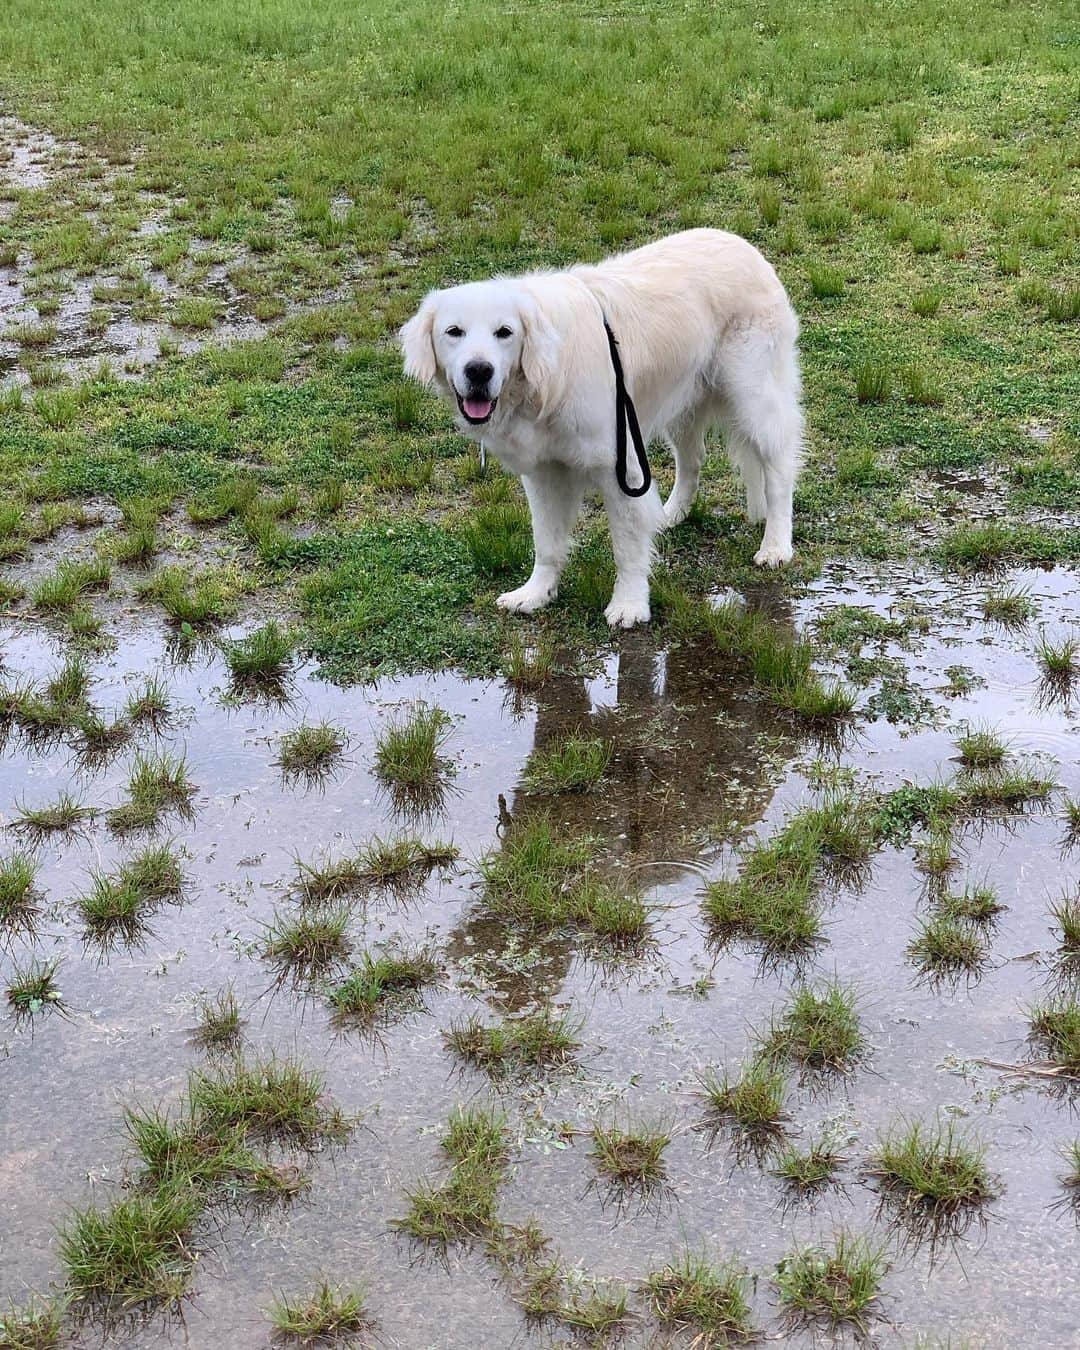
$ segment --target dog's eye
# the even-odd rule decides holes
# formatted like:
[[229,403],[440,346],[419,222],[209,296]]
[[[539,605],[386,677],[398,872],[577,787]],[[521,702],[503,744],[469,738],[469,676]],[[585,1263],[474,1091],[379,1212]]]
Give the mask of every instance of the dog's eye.
[[504,324],[494,331],[494,336],[499,339],[505,339],[512,336],[513,330]]
[[452,325],[445,330],[447,336],[451,338],[459,338],[464,336],[464,330],[456,325]]

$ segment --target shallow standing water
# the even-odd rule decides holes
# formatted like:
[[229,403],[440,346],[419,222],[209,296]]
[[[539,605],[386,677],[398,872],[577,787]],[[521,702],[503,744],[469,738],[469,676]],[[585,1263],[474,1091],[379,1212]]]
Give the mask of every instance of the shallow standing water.
[[[835,753],[797,737],[713,654],[631,633],[597,678],[555,677],[534,698],[517,699],[503,684],[434,676],[342,691],[298,671],[289,705],[228,704],[226,670],[211,648],[177,664],[159,628],[126,626],[113,653],[94,661],[93,702],[118,707],[134,681],[156,668],[185,716],[161,741],[184,752],[198,791],[194,823],[173,822],[191,880],[184,905],[164,907],[143,944],[103,957],[85,945],[73,906],[93,867],[107,869],[126,854],[99,817],[81,836],[40,847],[49,918],[33,950],[64,959],[58,977],[68,1016],[48,1013],[0,1028],[0,1297],[62,1281],[55,1234],[71,1206],[115,1198],[125,1178],[124,1106],[176,1103],[202,1054],[191,1042],[197,998],[231,982],[244,1006],[246,1043],[323,1068],[333,1101],[364,1118],[348,1145],[317,1157],[311,1191],[288,1207],[221,1219],[206,1239],[183,1320],[109,1332],[104,1344],[264,1347],[272,1291],[305,1292],[319,1276],[366,1285],[381,1344],[416,1348],[553,1344],[560,1334],[532,1329],[482,1253],[451,1249],[445,1263],[415,1250],[387,1224],[405,1211],[403,1188],[444,1170],[437,1139],[454,1104],[495,1095],[510,1117],[516,1148],[498,1213],[511,1223],[534,1216],[568,1264],[598,1276],[637,1281],[688,1245],[739,1257],[757,1277],[754,1314],[769,1337],[781,1336],[770,1272],[788,1250],[844,1226],[890,1238],[891,1261],[875,1342],[911,1345],[920,1332],[976,1346],[1080,1345],[1076,1219],[1062,1201],[1060,1149],[1080,1133],[1068,1101],[973,1061],[1025,1059],[1026,1004],[1045,990],[1052,973],[1048,904],[1077,878],[1057,809],[962,833],[962,879],[990,880],[1008,907],[993,932],[991,966],[976,980],[937,988],[920,981],[904,952],[926,898],[911,848],[881,850],[861,885],[827,888],[827,939],[809,966],[763,965],[751,949],[710,947],[698,911],[704,880],[737,870],[736,844],[776,829],[790,812],[813,800],[812,765],[824,753],[879,788],[951,777],[957,727],[992,722],[1018,757],[1034,754],[1067,795],[1080,794],[1075,711],[1043,697],[1029,631],[1010,634],[977,618],[979,589],[903,573],[881,578],[833,573],[784,622],[806,623],[837,602],[879,610],[915,599],[935,620],[912,652],[891,649],[937,712],[921,729],[860,719],[857,735]],[[405,827],[458,844],[463,862],[403,904],[375,896],[350,921],[356,950],[401,934],[436,943],[445,975],[420,1012],[393,1024],[376,1041],[334,1029],[323,999],[279,986],[257,950],[263,924],[286,905],[296,854],[307,860]],[[844,1186],[811,1206],[786,1206],[782,1184],[725,1138],[703,1134],[695,1076],[706,1065],[736,1065],[801,974],[835,974],[859,986],[870,1055],[852,1075],[826,1085],[792,1083],[788,1137],[800,1140],[828,1121],[847,1137]],[[572,939],[524,943],[485,913],[473,861],[498,845],[506,820],[540,809],[599,838],[611,873],[642,888],[653,909],[654,950],[633,964],[597,963]],[[930,1249],[891,1224],[862,1168],[881,1126],[941,1110],[962,1118],[986,1141],[1002,1194],[959,1240]],[[471,1011],[500,1015],[550,1001],[583,1019],[578,1069],[494,1090],[482,1074],[459,1071],[441,1042],[448,1022]],[[395,708],[422,698],[452,715],[453,787],[428,821],[403,820],[370,771],[375,737]],[[561,1147],[564,1122],[582,1130],[614,1110],[668,1120],[676,1134],[667,1154],[670,1189],[649,1207],[622,1206],[597,1183],[586,1138]],[[14,737],[0,763],[0,811],[49,802],[65,787],[95,806],[119,801],[132,751],[99,772],[81,776],[66,750],[37,753]],[[576,727],[611,739],[615,758],[599,792],[540,803],[519,790],[532,748]],[[286,785],[273,763],[280,734],[323,717],[348,731],[348,763],[320,790]],[[63,661],[62,647],[41,630],[11,628],[3,634],[4,678],[48,676]],[[1072,574],[1024,575],[1050,631],[1077,619]],[[624,1343],[666,1345],[653,1322],[639,1316]],[[949,667],[967,667],[981,682],[959,695]],[[3,977],[31,948],[20,942],[0,955]],[[102,1329],[89,1325],[78,1343],[103,1344]]]

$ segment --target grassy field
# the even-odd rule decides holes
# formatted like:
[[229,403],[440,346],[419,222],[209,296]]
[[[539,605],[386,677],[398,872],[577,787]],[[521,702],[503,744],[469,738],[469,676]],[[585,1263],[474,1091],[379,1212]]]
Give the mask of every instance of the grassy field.
[[[338,677],[449,662],[489,670],[503,662],[513,624],[497,616],[492,597],[528,566],[531,546],[520,488],[478,464],[434,402],[401,380],[393,333],[429,285],[593,257],[690,225],[716,225],[748,235],[776,264],[801,314],[811,456],[797,499],[795,586],[829,558],[934,557],[949,566],[1080,557],[1080,345],[1078,33],[1067,4],[956,3],[868,4],[847,12],[826,4],[552,4],[511,7],[329,3],[73,0],[60,8],[13,0],[0,33],[0,84],[9,113],[60,138],[67,158],[48,185],[12,190],[0,250],[25,287],[26,305],[7,330],[30,386],[3,396],[0,545],[10,560],[70,524],[86,500],[120,503],[125,517],[96,541],[128,590],[160,563],[199,565],[196,583],[172,571],[148,591],[178,622],[215,621],[252,590],[297,619],[301,641]],[[662,546],[670,589],[697,592],[746,580],[754,544],[718,446],[698,510]],[[157,326],[163,355],[137,380],[107,365],[65,380],[51,326],[80,285],[90,285],[89,335],[121,319]],[[557,607],[536,625],[555,636],[602,641],[600,597],[611,571],[604,527],[591,515]],[[998,524],[977,530],[948,524],[956,473],[988,482]],[[245,341],[223,345],[218,324],[231,319],[258,326]]]

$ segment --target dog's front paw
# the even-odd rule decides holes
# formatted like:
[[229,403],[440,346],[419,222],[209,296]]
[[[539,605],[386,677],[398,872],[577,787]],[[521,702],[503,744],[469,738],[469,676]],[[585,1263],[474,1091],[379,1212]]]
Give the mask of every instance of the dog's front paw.
[[789,544],[763,544],[754,556],[753,560],[755,564],[762,567],[777,568],[791,561],[794,555],[793,547]]
[[528,583],[516,589],[497,596],[496,604],[500,608],[513,613],[531,614],[548,604],[554,594],[550,588],[534,586]]
[[645,623],[650,620],[651,612],[648,597],[641,599],[629,599],[613,597],[605,611],[605,617],[610,627],[628,629],[640,623]]

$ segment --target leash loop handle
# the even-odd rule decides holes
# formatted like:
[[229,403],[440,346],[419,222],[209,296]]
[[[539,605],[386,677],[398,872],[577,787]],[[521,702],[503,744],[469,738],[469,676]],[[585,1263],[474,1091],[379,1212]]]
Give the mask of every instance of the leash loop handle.
[[[623,370],[616,339],[608,322],[604,318],[604,327],[608,341],[616,388],[616,474],[618,485],[624,494],[633,498],[641,497],[648,492],[652,481],[651,471],[634,404],[626,388]],[[636,487],[630,485],[627,480],[627,432],[628,428],[642,477],[642,483]]]

